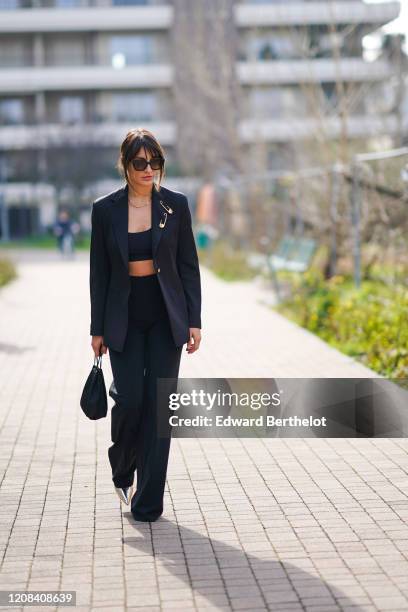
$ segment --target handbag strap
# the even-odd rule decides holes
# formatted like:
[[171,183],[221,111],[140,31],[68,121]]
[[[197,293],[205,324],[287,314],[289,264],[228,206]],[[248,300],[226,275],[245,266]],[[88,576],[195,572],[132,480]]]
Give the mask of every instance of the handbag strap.
[[94,357],[94,366],[101,368],[102,364],[102,355],[99,355]]

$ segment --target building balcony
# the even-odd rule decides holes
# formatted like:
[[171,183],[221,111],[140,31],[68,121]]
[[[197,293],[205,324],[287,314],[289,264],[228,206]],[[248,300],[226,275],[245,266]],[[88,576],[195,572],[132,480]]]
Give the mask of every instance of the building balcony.
[[[117,147],[121,143],[125,135],[138,122],[129,122],[125,123],[112,123],[84,124],[80,123],[71,125],[54,124],[30,125],[14,125],[0,128],[0,150],[44,149],[49,147],[58,146],[72,147],[90,145],[88,146]],[[164,146],[176,144],[176,122],[166,122],[158,121],[150,122],[142,121],[143,126],[155,133]]]
[[389,77],[391,68],[387,61],[367,62],[359,58],[343,58],[337,63],[331,59],[289,60],[282,60],[247,62],[237,62],[236,67],[239,82],[243,85],[260,85],[309,82],[334,82],[339,79],[349,82],[381,81]]
[[10,69],[0,69],[0,94],[33,93],[43,91],[102,90],[130,88],[141,88],[168,87],[172,85],[173,79],[173,67],[166,65],[151,64],[120,68],[113,68],[109,66],[53,67]]
[[168,29],[171,25],[173,20],[173,11],[171,6],[161,5],[159,6],[138,6],[132,7],[126,6],[104,7],[43,8],[31,9],[0,10],[0,33],[69,32],[119,31],[154,30]]
[[[89,124],[67,125],[55,124],[6,126],[0,128],[0,150],[44,149],[55,146],[94,146],[117,147],[130,127],[129,123],[111,123]],[[250,143],[260,140],[266,142],[283,142],[294,141],[305,138],[315,138],[317,133],[323,133],[330,138],[340,137],[341,123],[339,117],[327,117],[321,122],[312,118],[298,119],[267,119],[263,120],[249,119],[240,122],[238,129],[241,142]],[[351,138],[395,134],[398,128],[398,120],[394,115],[378,116],[363,115],[349,117],[347,121],[348,133]],[[177,127],[175,122],[144,122],[142,124],[156,134],[165,147],[176,144]]]
[[370,4],[349,0],[350,1],[326,2],[305,2],[274,4],[246,4],[242,3],[235,6],[235,21],[238,27],[301,26],[323,24],[371,24],[379,27],[398,17],[400,10],[400,3],[396,1]]
[[[341,121],[339,117],[327,117],[320,121],[312,118],[298,119],[275,119],[262,120],[250,119],[241,121],[238,129],[241,142],[246,143],[252,143],[257,141],[270,142],[286,142],[307,139],[316,139],[316,134],[322,134],[326,137],[333,139],[341,136]],[[397,117],[393,115],[377,116],[362,115],[349,117],[347,121],[347,130],[350,138],[364,138],[385,135],[391,135],[397,133],[398,127]]]

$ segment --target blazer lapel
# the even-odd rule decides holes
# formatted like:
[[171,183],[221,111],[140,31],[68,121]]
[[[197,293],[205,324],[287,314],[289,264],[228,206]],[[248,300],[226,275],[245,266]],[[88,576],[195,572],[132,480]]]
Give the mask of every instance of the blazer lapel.
[[118,191],[115,195],[113,200],[113,204],[111,207],[111,215],[114,232],[123,261],[123,262],[128,270],[128,187],[126,183],[126,186]]
[[157,190],[155,186],[153,186],[152,193],[152,245],[153,257],[155,256],[158,248],[163,231],[165,231],[166,223],[163,228],[160,227],[160,223],[164,216],[165,210],[161,204],[162,197]]
[[[128,249],[128,186],[127,184],[115,194],[111,208],[111,216],[114,231],[122,259],[128,271],[128,260],[129,256]],[[152,221],[152,247],[153,257],[155,257],[160,241],[162,234],[165,229],[167,221],[162,229],[159,222],[163,221],[166,213],[165,208],[161,205],[162,197],[154,185],[152,191],[152,207],[151,211]]]

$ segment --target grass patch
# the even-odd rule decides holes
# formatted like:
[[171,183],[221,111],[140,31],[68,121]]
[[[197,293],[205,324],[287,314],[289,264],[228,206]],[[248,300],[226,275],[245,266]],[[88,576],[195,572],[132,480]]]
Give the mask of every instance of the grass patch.
[[5,285],[15,278],[17,277],[17,272],[13,262],[8,259],[4,257],[0,257],[0,287]]
[[[0,247],[3,249],[16,249],[27,248],[50,249],[57,250],[57,245],[55,237],[46,235],[42,236],[30,237],[1,242]],[[75,238],[75,250],[89,250],[90,246],[90,237],[86,236]]]

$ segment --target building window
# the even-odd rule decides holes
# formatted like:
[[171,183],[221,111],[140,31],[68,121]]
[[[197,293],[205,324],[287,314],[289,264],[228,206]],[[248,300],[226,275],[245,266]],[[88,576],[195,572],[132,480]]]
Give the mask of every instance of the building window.
[[84,4],[85,3],[81,0],[54,0],[56,9],[57,8],[65,8],[78,7]]
[[0,153],[0,182],[6,182],[12,174],[11,165],[10,159],[4,153]]
[[245,0],[244,4],[288,4],[292,2],[293,3],[299,3],[300,0]]
[[280,117],[282,114],[282,96],[280,88],[254,88],[249,93],[250,114],[256,118],[268,118]]
[[255,118],[267,118],[271,119],[289,117],[304,117],[307,111],[306,104],[304,97],[298,88],[288,87],[260,87],[249,90],[249,115]]
[[0,100],[0,124],[11,125],[16,125],[24,123],[24,107],[23,100],[16,98],[12,98],[8,99],[4,99]]
[[259,50],[258,55],[258,59],[263,60],[273,60],[278,58],[278,56],[273,47],[274,46],[269,43],[265,43],[267,44],[263,44]]
[[112,0],[113,7],[114,6],[140,6],[147,5],[151,4],[150,0]]
[[19,0],[0,0],[0,10],[10,10],[20,8],[20,5]]
[[127,65],[145,64],[151,62],[152,58],[152,37],[147,35],[120,35],[111,37],[111,63],[116,68],[120,68]]
[[157,100],[155,95],[151,92],[131,92],[127,93],[113,94],[112,99],[112,113],[114,121],[150,121],[157,118]]
[[0,67],[24,67],[32,64],[31,41],[29,38],[21,38],[13,37],[14,40],[7,36],[0,40]]
[[85,106],[83,98],[79,96],[63,96],[59,101],[59,117],[61,122],[71,124],[77,123],[81,123],[85,121]]
[[257,60],[281,60],[298,58],[301,54],[301,43],[299,35],[295,32],[291,32],[286,34],[272,32],[249,38],[247,45],[247,49],[248,59]]
[[83,38],[80,36],[73,36],[69,35],[65,36],[59,35],[58,37],[52,36],[46,39],[45,61],[46,65],[57,66],[83,66],[86,60],[85,51],[85,44]]
[[152,92],[127,92],[112,95],[112,110],[113,120],[118,122],[137,121],[149,121],[157,118],[157,100],[156,95]]

